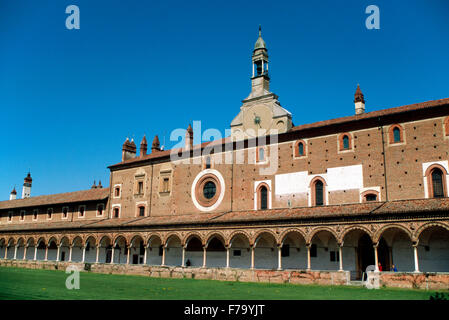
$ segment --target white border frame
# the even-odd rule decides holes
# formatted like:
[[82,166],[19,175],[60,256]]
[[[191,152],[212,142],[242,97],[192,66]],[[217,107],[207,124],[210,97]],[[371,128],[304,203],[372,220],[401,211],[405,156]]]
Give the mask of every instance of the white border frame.
[[[191,191],[191,197],[194,204],[197,209],[204,212],[209,212],[215,210],[221,203],[224,197],[226,185],[223,177],[220,172],[214,169],[207,169],[202,171],[195,177],[195,178],[192,184]],[[196,192],[195,192],[198,181],[205,175],[208,175],[206,174],[211,174],[216,176],[218,178],[220,185],[220,194],[217,200],[212,206],[208,207],[204,207],[200,205],[196,198]]]

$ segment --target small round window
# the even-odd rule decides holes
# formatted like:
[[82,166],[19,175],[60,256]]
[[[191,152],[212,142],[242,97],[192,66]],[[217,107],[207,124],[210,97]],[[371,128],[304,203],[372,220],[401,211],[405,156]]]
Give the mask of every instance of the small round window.
[[216,186],[214,182],[210,181],[206,182],[208,183],[205,183],[203,190],[204,197],[207,199],[211,199],[215,196],[216,192]]

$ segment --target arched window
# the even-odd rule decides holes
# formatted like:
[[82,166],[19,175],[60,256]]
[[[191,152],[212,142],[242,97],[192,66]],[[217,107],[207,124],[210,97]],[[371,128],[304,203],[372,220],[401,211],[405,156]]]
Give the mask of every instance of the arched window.
[[377,195],[375,194],[369,193],[371,194],[366,194],[365,197],[366,202],[375,201],[377,201]]
[[263,210],[268,208],[268,191],[266,187],[264,186],[263,186],[259,189],[260,203],[260,209]]
[[317,180],[315,183],[314,188],[315,186],[315,204],[316,206],[320,206],[324,204],[324,186],[322,181],[321,180]]
[[400,129],[397,127],[396,126],[393,130],[393,139],[394,143],[402,142],[401,141]]
[[434,168],[436,169],[433,169],[431,174],[432,184],[432,188],[433,194],[431,195],[435,198],[439,198],[445,196],[443,180],[443,172],[438,168]]
[[404,142],[404,135],[403,128],[398,124],[394,124],[396,125],[392,125],[389,130],[389,138],[390,144],[392,144]]
[[339,136],[339,150],[342,151],[351,150],[352,147],[351,142],[351,137],[349,133],[345,133]]
[[346,134],[343,138],[343,149],[349,149],[349,138]]
[[304,154],[304,145],[301,141],[298,145],[298,154],[299,156],[303,156]]

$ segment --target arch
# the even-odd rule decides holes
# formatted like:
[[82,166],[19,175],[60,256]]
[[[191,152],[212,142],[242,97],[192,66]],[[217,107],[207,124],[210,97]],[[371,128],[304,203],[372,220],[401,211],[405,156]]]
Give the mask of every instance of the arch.
[[229,236],[227,245],[230,247],[232,247],[232,244],[236,237],[242,237],[247,240],[247,241],[251,246],[251,237],[245,232],[241,230],[236,230],[238,231],[235,231]]
[[339,243],[343,244],[345,240],[345,237],[351,233],[352,232],[358,230],[365,233],[369,236],[372,241],[373,239],[373,235],[371,231],[366,227],[361,225],[357,225],[355,226],[351,226],[344,229],[341,234],[339,238],[337,239]]
[[428,223],[427,223],[418,228],[413,235],[413,239],[417,239],[415,240],[418,241],[423,232],[430,228],[435,227],[440,227],[446,229],[448,232],[449,230],[449,225],[439,222],[430,222]]
[[[368,190],[367,190],[361,193],[361,202],[379,202],[380,200],[380,195],[379,191],[372,189]],[[370,195],[374,195],[376,198],[376,200],[367,200],[367,196],[369,196]]]
[[30,236],[32,237],[28,237],[26,241],[26,245],[30,246],[34,246],[36,242],[34,237]]
[[60,245],[67,244],[65,245],[70,246],[70,240],[68,236],[62,236],[60,240],[59,239],[59,243]]
[[36,243],[37,247],[38,246],[42,243],[46,246],[47,245],[47,241],[45,237],[41,236],[42,237],[39,237]]
[[117,235],[116,235],[113,241],[114,248],[117,245],[120,240],[123,240],[125,246],[128,246],[128,242],[126,237],[124,235],[121,234]]
[[267,229],[263,229],[265,230],[261,230],[256,233],[253,238],[253,243],[256,248],[259,241],[263,236],[264,235],[268,235],[273,238],[274,242],[274,246],[278,244],[278,240],[275,234],[271,231]]
[[17,240],[16,244],[19,246],[21,246],[25,245],[25,241],[24,237],[19,237]]
[[147,237],[147,239],[145,239],[145,243],[146,243],[149,248],[153,242],[154,241],[156,240],[154,239],[158,239],[161,244],[163,243],[161,235],[158,233],[154,233],[156,234],[152,234]]
[[104,241],[104,240],[108,240],[107,244],[108,243],[107,247],[108,246],[112,244],[112,242],[111,237],[108,235],[104,235],[102,236],[101,236],[99,241],[99,245],[102,246],[102,245]]
[[84,244],[83,239],[82,240],[81,236],[76,236],[72,239],[71,246],[77,246],[75,245],[79,242],[81,248]]
[[307,242],[305,243],[311,244],[314,238],[318,233],[323,232],[329,232],[334,238],[338,243],[338,236],[332,228],[326,227],[319,227],[313,230],[312,231],[307,239],[306,238]]
[[386,231],[390,229],[399,229],[407,234],[411,241],[414,242],[415,240],[410,230],[403,226],[398,224],[390,224],[392,225],[388,225],[384,226],[377,231],[372,238],[373,242],[374,243],[378,243],[383,234]]
[[145,241],[143,235],[139,234],[134,234],[136,235],[133,235],[130,241],[130,246],[133,247],[136,245],[135,241],[139,239],[140,239],[143,244],[145,245]]
[[432,171],[436,168],[440,169],[443,173],[444,175],[448,175],[446,168],[439,164],[436,163],[431,165],[426,169],[425,174],[425,176],[429,177]]
[[91,235],[89,235],[85,238],[84,243],[86,246],[89,243],[90,246],[96,246],[97,244],[97,240],[96,235],[95,237],[92,233]]
[[[404,142],[404,128],[399,124],[394,124],[390,126],[389,131],[389,143],[391,144],[400,143]],[[399,130],[399,141],[395,141],[395,129]]]
[[299,229],[295,228],[290,228],[292,229],[288,229],[281,233],[279,237],[279,244],[282,245],[283,245],[285,241],[291,233],[292,234],[297,234],[301,237],[304,242],[306,242],[306,237],[303,231]]
[[202,244],[203,246],[204,244],[204,243],[203,239],[199,233],[195,232],[191,232],[186,235],[181,244],[184,246],[187,246],[189,241],[194,237],[198,238]]
[[59,243],[58,240],[56,236],[51,236],[48,241],[48,243],[49,247],[52,243],[55,243],[56,247]]
[[163,244],[166,247],[168,247],[169,242],[173,240],[175,237],[180,243],[182,247],[182,242],[181,238],[178,233],[170,233],[166,238]]
[[226,242],[225,237],[222,233],[217,231],[214,231],[210,233],[204,238],[206,239],[205,243],[206,247],[207,248],[210,242],[213,238],[216,238],[222,242],[223,246],[227,247],[226,246]]

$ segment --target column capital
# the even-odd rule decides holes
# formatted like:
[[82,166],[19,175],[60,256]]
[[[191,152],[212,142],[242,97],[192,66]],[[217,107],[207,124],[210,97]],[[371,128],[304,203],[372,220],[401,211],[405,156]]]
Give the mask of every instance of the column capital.
[[338,246],[342,248],[344,245],[344,241],[343,241],[339,243],[338,242]]
[[412,244],[413,247],[418,247],[419,243],[419,240],[415,241],[413,241]]
[[377,248],[379,246],[379,242],[375,242],[377,243],[373,243],[373,248]]

